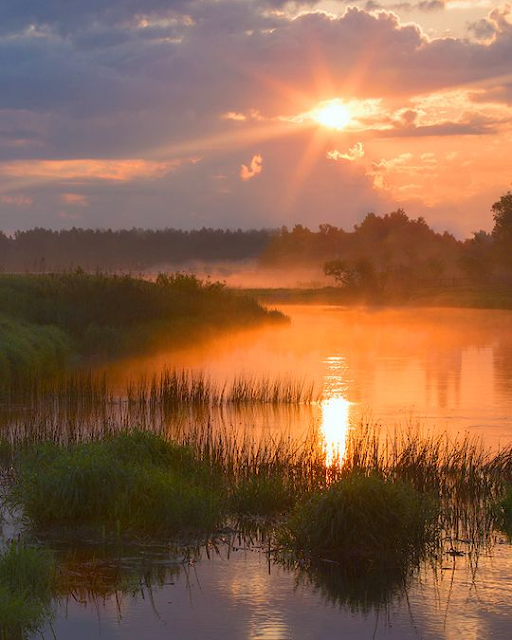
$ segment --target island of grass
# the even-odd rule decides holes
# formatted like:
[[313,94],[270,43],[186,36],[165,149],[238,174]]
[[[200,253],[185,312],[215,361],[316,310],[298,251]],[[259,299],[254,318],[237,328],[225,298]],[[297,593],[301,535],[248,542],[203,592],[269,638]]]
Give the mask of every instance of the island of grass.
[[265,309],[252,297],[234,293],[218,282],[202,281],[189,274],[159,275],[155,281],[148,281],[127,275],[87,274],[79,270],[71,273],[40,275],[0,275],[0,389],[11,389],[35,377],[55,373],[68,364],[90,356],[110,357],[149,350],[157,346],[172,346],[214,335],[215,331],[248,326],[259,322],[284,320],[284,316],[278,312]]

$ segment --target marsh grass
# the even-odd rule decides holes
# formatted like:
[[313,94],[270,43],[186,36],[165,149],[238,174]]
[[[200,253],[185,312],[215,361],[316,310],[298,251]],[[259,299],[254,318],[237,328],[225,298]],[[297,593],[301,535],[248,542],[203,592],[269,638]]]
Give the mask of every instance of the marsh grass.
[[219,523],[222,512],[222,493],[219,489],[219,481],[205,464],[193,458],[193,453],[184,447],[167,441],[154,434],[136,431],[120,434],[97,441],[61,446],[49,442],[30,447],[20,455],[18,466],[18,481],[13,490],[11,498],[14,504],[22,507],[26,516],[38,526],[84,524],[99,527],[105,526],[135,532],[174,532],[184,530],[210,530]]
[[286,523],[284,538],[286,544],[297,551],[302,552],[313,561],[331,561],[362,566],[381,564],[396,566],[408,565],[412,560],[417,562],[424,556],[429,545],[434,545],[438,538],[438,519],[439,509],[435,498],[421,493],[405,482],[385,479],[376,474],[364,475],[357,472],[352,472],[295,508]]
[[[499,522],[497,504],[505,497],[507,481],[512,475],[512,457],[510,449],[494,451],[484,449],[480,441],[467,438],[451,439],[445,434],[424,434],[414,427],[393,433],[381,433],[376,426],[363,425],[348,432],[344,460],[328,460],[318,432],[314,429],[300,439],[261,437],[257,440],[248,432],[184,422],[158,433],[130,428],[120,432],[116,424],[101,425],[96,431],[82,434],[83,442],[15,444],[16,480],[13,495],[28,517],[38,525],[87,523],[141,533],[178,532],[190,530],[213,530],[232,516],[281,518],[317,499],[335,509],[335,486],[350,486],[354,504],[359,500],[361,516],[378,521],[379,510],[400,512],[400,500],[407,505],[407,512],[416,513],[417,502],[412,497],[421,495],[421,506],[437,504],[436,526],[452,547],[462,540],[469,540],[474,550],[491,543],[492,535]],[[366,492],[368,485],[373,487],[370,496],[377,496],[379,486],[385,487],[381,502],[372,503]],[[407,536],[415,544],[413,523],[404,520]],[[321,518],[312,508],[307,517],[320,528]],[[394,524],[381,522],[380,529],[391,534]],[[396,508],[386,508],[385,498],[398,500]]]
[[124,386],[116,386],[109,381],[105,373],[82,370],[40,378],[35,378],[9,397],[9,405],[14,408],[22,406],[31,411],[68,413],[72,414],[81,411],[102,412],[114,407],[124,407],[131,412],[172,412],[183,407],[211,408],[229,405],[306,405],[320,400],[320,394],[316,392],[313,383],[291,377],[278,377],[272,378],[241,374],[236,375],[230,380],[214,381],[202,371],[174,368],[163,368],[161,372],[150,377],[144,376],[128,380]]
[[51,604],[55,575],[55,561],[52,553],[47,550],[26,546],[20,543],[14,542],[0,555],[0,639],[5,640],[12,640],[16,638],[24,638],[29,634],[33,633],[52,615]]

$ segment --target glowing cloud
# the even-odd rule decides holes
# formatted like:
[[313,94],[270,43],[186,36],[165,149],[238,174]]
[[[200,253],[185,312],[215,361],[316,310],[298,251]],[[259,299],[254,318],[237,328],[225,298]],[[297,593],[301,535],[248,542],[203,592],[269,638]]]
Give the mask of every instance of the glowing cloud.
[[0,175],[15,178],[57,179],[61,180],[78,179],[97,179],[113,181],[128,181],[138,178],[158,178],[175,169],[180,165],[181,161],[158,162],[139,159],[121,159],[109,160],[87,159],[74,159],[72,160],[31,160],[0,163]]
[[349,148],[348,153],[343,153],[336,149],[332,151],[327,152],[327,158],[336,161],[342,160],[346,160],[352,162],[357,160],[365,156],[363,145],[361,142],[357,142],[356,144]]
[[82,194],[74,193],[62,193],[61,196],[61,200],[65,203],[69,205],[76,206],[88,206],[88,201],[86,196]]
[[4,195],[0,197],[1,202],[7,205],[18,207],[25,207],[33,205],[33,198],[22,194],[15,194],[13,195]]
[[263,164],[263,157],[259,154],[257,154],[252,157],[248,167],[247,165],[242,165],[240,171],[240,177],[243,181],[247,181],[257,176],[262,172]]

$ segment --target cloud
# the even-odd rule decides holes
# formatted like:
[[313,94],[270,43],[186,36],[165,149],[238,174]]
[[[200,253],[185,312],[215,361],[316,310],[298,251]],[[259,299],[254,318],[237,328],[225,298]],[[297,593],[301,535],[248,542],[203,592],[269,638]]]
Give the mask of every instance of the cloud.
[[255,154],[252,158],[248,166],[244,164],[241,166],[239,175],[243,181],[247,181],[257,176],[262,172],[263,166],[263,159],[261,154]]
[[[119,160],[77,159],[75,160],[39,160],[8,162],[0,163],[0,177],[34,180],[56,180],[60,181],[81,180],[101,180],[119,182],[129,181],[138,178],[154,179],[162,176],[176,169],[181,161],[165,162],[153,162],[140,159]],[[76,194],[63,194],[68,196]]]
[[22,194],[14,194],[10,195],[4,195],[0,196],[0,201],[5,204],[10,206],[19,207],[27,207],[32,205],[34,201],[32,197]]
[[[34,201],[23,218],[3,201],[1,224],[53,224],[65,194],[83,195],[89,205],[79,208],[84,223],[103,225],[277,225],[297,221],[314,223],[319,216],[336,224],[355,221],[369,209],[391,210],[396,192],[404,203],[407,185],[401,183],[389,190],[374,189],[375,178],[364,174],[367,164],[413,152],[413,166],[424,165],[418,145],[443,154],[457,149],[460,158],[446,169],[455,174],[470,155],[484,146],[486,159],[495,157],[491,145],[498,141],[510,168],[510,123],[512,38],[507,9],[492,10],[485,20],[492,30],[484,40],[435,36],[413,23],[406,24],[390,11],[368,11],[351,7],[337,15],[311,10],[312,3],[296,4],[277,0],[242,2],[235,0],[120,0],[108,3],[102,0],[3,0],[0,9],[0,155],[0,192],[9,197],[21,191]],[[324,101],[338,98],[350,108],[351,125],[338,133],[319,128],[316,123],[296,120]],[[416,21],[443,2],[409,2]],[[379,168],[380,177],[393,186],[398,170]],[[409,188],[422,184],[420,171],[410,178]],[[503,181],[503,172],[492,176],[482,167],[486,180]],[[364,145],[365,162],[358,162],[358,144]],[[64,208],[78,211],[78,202],[68,202]],[[341,197],[347,203],[343,215],[338,213]],[[427,25],[434,21],[434,14],[424,18]],[[194,165],[189,155],[203,158]]]
[[364,150],[362,142],[358,142],[351,147],[345,154],[335,149],[331,151],[327,152],[327,158],[335,161],[342,160],[346,160],[352,162],[363,157],[364,157]]
[[64,193],[60,196],[62,201],[66,204],[74,206],[79,206],[83,207],[89,204],[86,196],[82,194],[76,193]]

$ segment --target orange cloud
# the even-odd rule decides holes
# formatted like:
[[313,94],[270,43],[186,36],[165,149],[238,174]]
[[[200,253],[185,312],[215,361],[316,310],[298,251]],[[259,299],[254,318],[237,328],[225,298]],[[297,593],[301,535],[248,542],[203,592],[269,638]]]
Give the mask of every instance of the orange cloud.
[[82,194],[74,193],[63,193],[60,197],[63,202],[70,205],[75,206],[88,206],[88,201],[86,196]]
[[352,162],[365,156],[363,145],[361,142],[357,142],[356,144],[349,148],[348,152],[343,153],[336,149],[332,151],[327,152],[327,158],[335,161],[342,160],[346,160]]
[[252,157],[248,167],[247,165],[242,165],[240,171],[240,177],[243,181],[247,181],[257,176],[262,172],[263,164],[263,157],[259,154],[257,154]]
[[17,194],[13,195],[4,195],[0,197],[0,201],[8,205],[19,207],[24,207],[29,206],[33,204],[33,198],[22,194]]
[[117,159],[109,160],[87,159],[74,159],[72,160],[39,160],[17,161],[0,163],[0,175],[11,178],[23,178],[41,180],[76,180],[91,179],[124,182],[139,178],[156,179],[174,170],[181,164],[181,160],[174,160],[165,162],[149,161],[141,159]]

